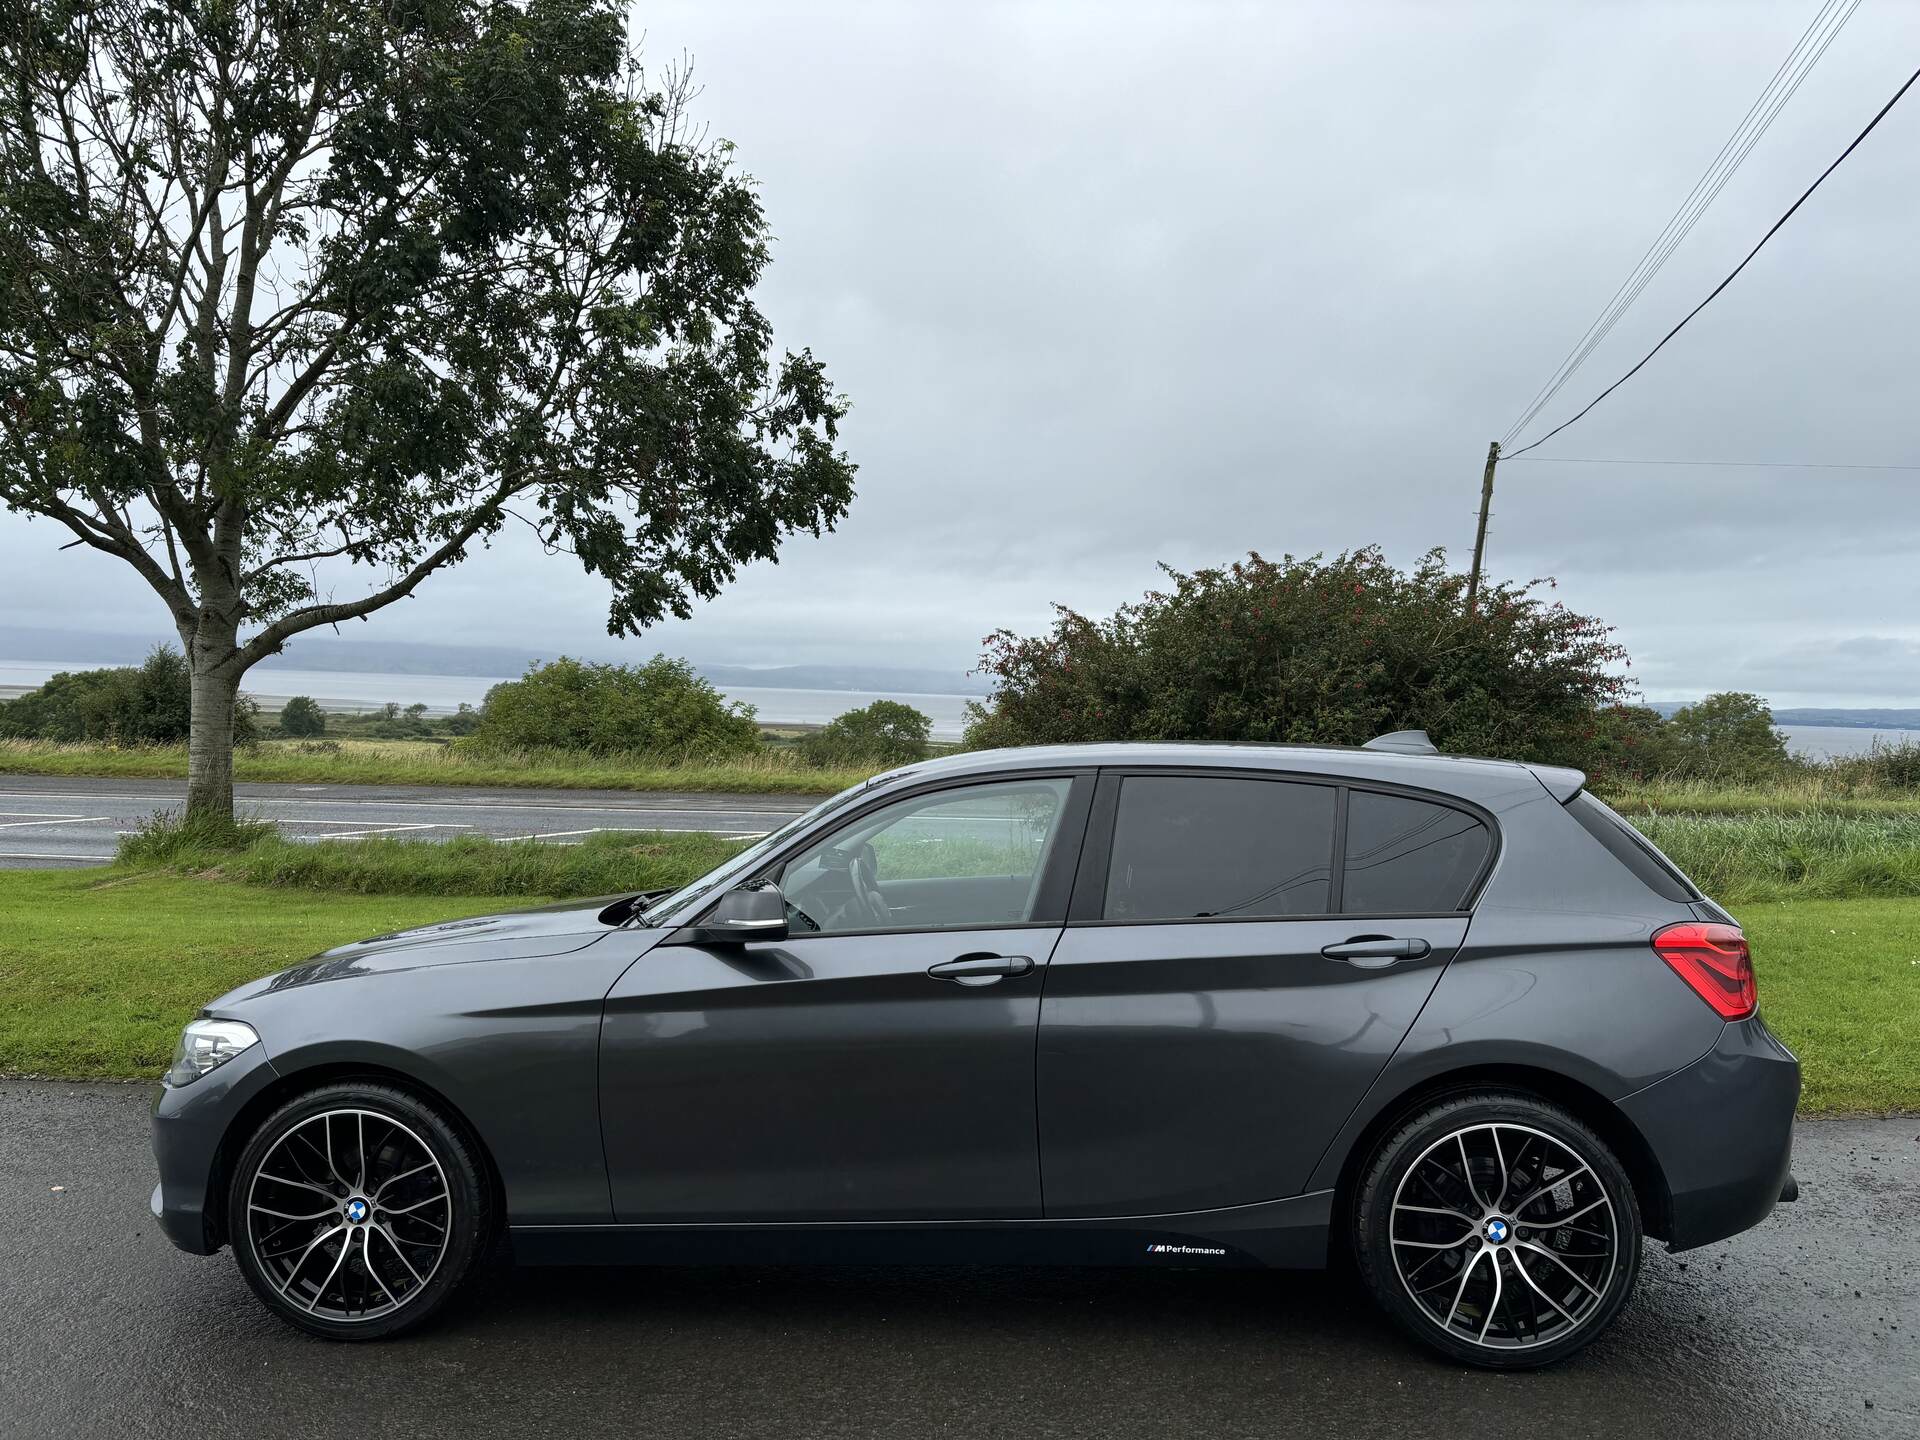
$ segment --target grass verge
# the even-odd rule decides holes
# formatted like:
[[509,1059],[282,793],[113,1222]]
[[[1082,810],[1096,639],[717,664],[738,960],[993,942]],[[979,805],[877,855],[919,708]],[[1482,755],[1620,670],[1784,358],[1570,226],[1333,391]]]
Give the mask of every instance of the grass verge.
[[0,871],[0,1071],[80,1079],[148,1078],[164,1068],[181,1027],[204,1003],[235,985],[355,938],[501,908],[499,897],[412,897],[305,894],[164,873],[133,876],[92,871]]
[[[479,753],[426,741],[346,741],[326,749],[275,740],[234,754],[235,780],[260,783],[428,785],[736,793],[830,794],[875,774],[875,768],[815,768],[804,765],[793,750],[770,746],[754,755],[722,763],[638,754],[605,756],[566,751]],[[109,747],[9,740],[0,742],[0,774],[184,779],[187,752],[180,746]]]
[[716,866],[746,843],[697,832],[610,831],[593,834],[572,845],[466,837],[440,842],[374,837],[356,841],[303,843],[284,840],[270,824],[238,825],[230,838],[201,834],[166,820],[121,841],[120,871],[165,871],[262,887],[368,895],[469,896],[477,897],[592,896],[673,887]]
[[[365,894],[313,889],[278,867],[285,857],[265,852],[246,862],[227,857],[214,871],[0,871],[0,1071],[82,1079],[144,1078],[162,1069],[181,1026],[208,1000],[233,986],[340,943],[385,931],[547,900],[552,889],[437,895]],[[1765,1015],[1806,1066],[1805,1112],[1920,1110],[1920,900],[1875,900],[1751,903],[1740,914],[1755,947]],[[658,853],[640,858],[657,884],[673,883],[701,867],[685,836],[672,836]],[[306,853],[363,848],[373,853],[400,842],[368,842],[362,847],[285,847]],[[244,883],[233,878],[250,863],[275,884]],[[337,855],[314,862],[326,868],[347,863]],[[559,872],[524,872],[545,883]],[[334,886],[340,873],[330,868],[322,878]]]
[[1765,902],[1743,908],[1738,915],[1753,947],[1763,1013],[1770,1027],[1797,1053],[1803,1065],[1802,1113],[1920,1111],[1920,902],[1905,900]]

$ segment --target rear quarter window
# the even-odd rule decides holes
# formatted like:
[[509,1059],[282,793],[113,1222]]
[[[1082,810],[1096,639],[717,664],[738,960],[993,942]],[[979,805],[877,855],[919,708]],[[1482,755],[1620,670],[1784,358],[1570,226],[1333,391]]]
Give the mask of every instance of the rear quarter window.
[[1569,814],[1624,867],[1655,894],[1668,901],[1691,904],[1704,898],[1678,868],[1621,816],[1589,793],[1582,791],[1565,805]]
[[1349,913],[1443,913],[1461,910],[1488,857],[1492,840],[1485,825],[1475,817],[1451,807],[1409,797],[1357,790],[1349,791],[1341,911]]

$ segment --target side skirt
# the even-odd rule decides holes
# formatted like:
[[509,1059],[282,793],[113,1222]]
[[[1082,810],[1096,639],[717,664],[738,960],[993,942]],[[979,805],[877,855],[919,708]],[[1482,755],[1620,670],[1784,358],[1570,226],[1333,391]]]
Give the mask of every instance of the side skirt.
[[636,1224],[509,1227],[515,1260],[531,1265],[952,1264],[1317,1269],[1326,1266],[1333,1193],[1329,1190],[1254,1205],[1169,1215],[990,1221],[809,1222],[778,1224]]

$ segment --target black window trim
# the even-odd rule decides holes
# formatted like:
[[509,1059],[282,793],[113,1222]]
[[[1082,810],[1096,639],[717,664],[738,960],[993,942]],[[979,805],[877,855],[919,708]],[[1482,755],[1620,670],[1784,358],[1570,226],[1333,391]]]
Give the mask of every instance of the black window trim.
[[[1471,916],[1501,855],[1504,834],[1490,811],[1462,797],[1419,787],[1330,774],[1243,767],[1126,765],[1100,768],[1065,923],[1071,928],[1213,924],[1283,924],[1331,921],[1457,918]],[[1328,910],[1318,914],[1274,916],[1225,916],[1112,919],[1103,914],[1121,783],[1131,776],[1158,777],[1225,778],[1327,786],[1336,790],[1333,832],[1332,875]],[[1485,827],[1490,839],[1486,855],[1458,910],[1344,911],[1337,907],[1344,898],[1345,842],[1349,796],[1356,790],[1428,802],[1469,815]]]
[[[881,793],[793,840],[739,880],[739,887],[767,880],[783,871],[788,862],[823,838],[831,836],[896,803],[947,790],[987,788],[1021,782],[1065,779],[1071,782],[1060,816],[1060,826],[1034,904],[1033,917],[1025,921],[967,927],[907,926],[821,933],[799,932],[790,934],[781,944],[875,936],[959,933],[976,930],[1059,929],[1065,921],[1073,879],[1087,833],[1087,816],[1098,772],[1093,768],[1064,766],[940,777]],[[664,943],[672,943],[698,923],[719,903],[716,899]]]

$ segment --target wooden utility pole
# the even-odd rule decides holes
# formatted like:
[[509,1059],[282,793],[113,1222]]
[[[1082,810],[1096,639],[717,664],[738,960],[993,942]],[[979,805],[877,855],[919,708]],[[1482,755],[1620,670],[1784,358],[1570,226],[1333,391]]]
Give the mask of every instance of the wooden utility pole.
[[1469,615],[1475,612],[1483,565],[1485,542],[1496,468],[1500,453],[1499,441],[1490,443],[1484,471],[1472,564],[1466,598],[1466,608]]

